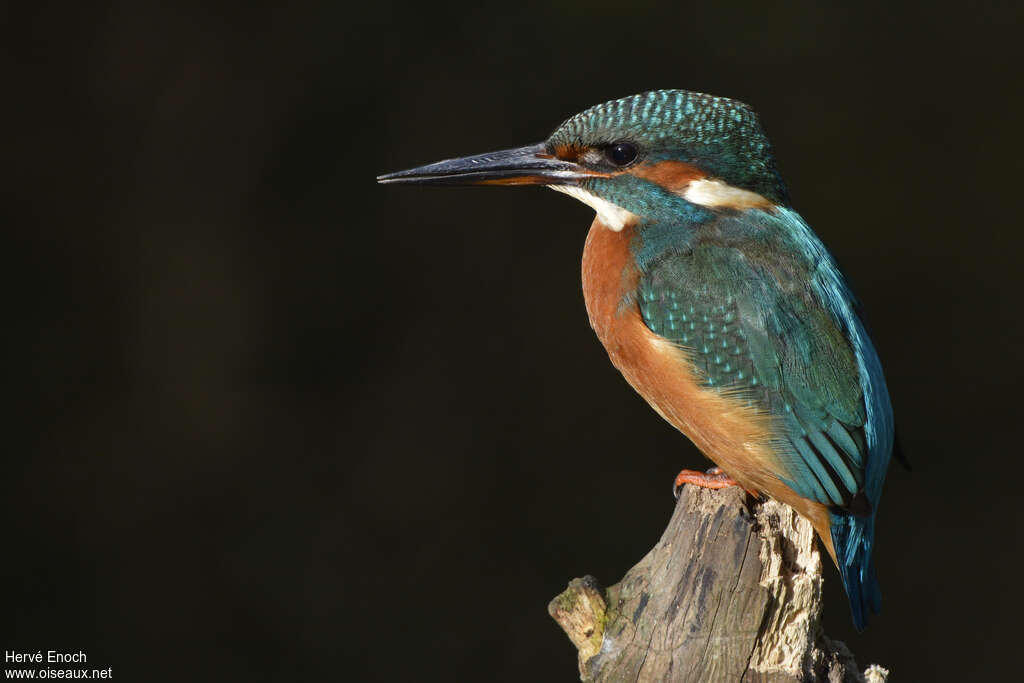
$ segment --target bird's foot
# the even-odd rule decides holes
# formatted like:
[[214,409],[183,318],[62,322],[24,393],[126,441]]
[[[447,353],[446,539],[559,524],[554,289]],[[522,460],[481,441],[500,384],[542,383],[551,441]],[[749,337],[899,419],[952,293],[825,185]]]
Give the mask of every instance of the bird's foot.
[[740,484],[723,472],[720,467],[717,466],[710,469],[705,473],[691,470],[682,470],[677,476],[674,481],[673,488],[673,496],[678,499],[680,492],[680,488],[685,484],[690,484],[705,488],[716,489],[720,489],[738,485]]

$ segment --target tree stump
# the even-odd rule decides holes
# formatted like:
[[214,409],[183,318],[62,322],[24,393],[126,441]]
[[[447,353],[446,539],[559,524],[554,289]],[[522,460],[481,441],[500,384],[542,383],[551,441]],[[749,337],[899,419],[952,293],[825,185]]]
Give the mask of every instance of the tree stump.
[[567,590],[551,601],[548,610],[578,648],[579,668],[582,681],[734,681],[774,683],[808,681],[884,683],[889,671],[873,665],[862,674],[847,646],[824,636],[820,621],[822,606],[822,564],[811,525],[786,505],[774,501],[752,502],[738,486],[717,491],[685,486],[670,521],[658,544],[617,584],[604,591],[592,576],[572,580]]

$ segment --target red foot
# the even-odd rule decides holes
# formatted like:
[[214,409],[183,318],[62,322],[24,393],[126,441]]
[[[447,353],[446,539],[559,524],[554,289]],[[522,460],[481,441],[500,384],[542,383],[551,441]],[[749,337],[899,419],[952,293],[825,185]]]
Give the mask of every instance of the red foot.
[[[675,479],[673,486],[673,495],[677,500],[680,494],[679,490],[684,484],[688,484],[711,489],[721,489],[740,484],[723,472],[720,467],[715,466],[704,473],[691,470],[682,470]],[[747,490],[750,495],[757,499],[758,493]]]
[[679,495],[679,488],[685,484],[689,484],[705,488],[716,489],[720,489],[737,485],[739,483],[727,476],[719,467],[713,467],[705,473],[691,470],[682,470],[677,476],[674,481],[673,488],[673,494],[677,499]]

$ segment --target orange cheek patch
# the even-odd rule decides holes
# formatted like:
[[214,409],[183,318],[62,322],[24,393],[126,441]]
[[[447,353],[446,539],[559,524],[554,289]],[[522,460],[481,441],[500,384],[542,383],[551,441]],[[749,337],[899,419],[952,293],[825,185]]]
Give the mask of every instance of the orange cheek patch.
[[560,145],[555,148],[555,157],[561,160],[567,161],[578,162],[585,149],[585,148],[574,145]]
[[651,181],[672,192],[683,191],[692,181],[705,178],[706,174],[693,165],[678,161],[664,161],[651,164],[643,164],[627,171],[637,177]]

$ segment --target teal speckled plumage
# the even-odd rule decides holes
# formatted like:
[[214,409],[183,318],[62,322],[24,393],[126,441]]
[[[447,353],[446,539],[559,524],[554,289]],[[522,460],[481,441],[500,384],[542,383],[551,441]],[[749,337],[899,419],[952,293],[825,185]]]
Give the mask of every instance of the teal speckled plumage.
[[[777,446],[787,467],[781,475],[798,494],[834,506],[849,507],[862,486],[865,407],[854,353],[834,315],[825,307],[819,292],[826,285],[815,271],[818,264],[799,255],[790,226],[800,219],[789,211],[773,214],[757,211],[738,216],[728,215],[698,225],[682,251],[670,247],[652,261],[640,283],[642,319],[652,331],[689,349],[706,386],[737,394],[749,403],[785,422],[787,439]],[[780,282],[807,283],[807,287],[781,287]],[[677,309],[692,312],[686,321],[679,321]],[[638,231],[638,251],[643,249],[644,230]]]

